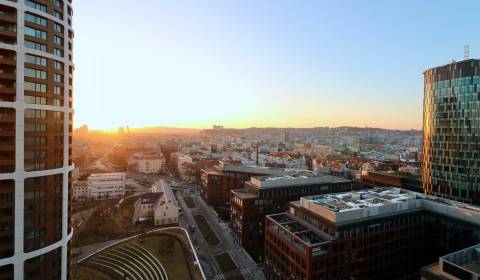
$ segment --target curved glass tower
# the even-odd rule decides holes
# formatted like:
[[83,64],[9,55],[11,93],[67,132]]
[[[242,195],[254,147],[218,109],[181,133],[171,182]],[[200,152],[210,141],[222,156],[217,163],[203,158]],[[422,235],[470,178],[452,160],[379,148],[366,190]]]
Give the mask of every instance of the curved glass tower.
[[70,224],[69,201],[70,173],[73,168],[71,160],[72,100],[72,84],[74,67],[72,63],[73,34],[71,0],[0,0],[0,279],[67,279],[68,271],[68,243],[72,234]]
[[424,74],[423,149],[423,185],[425,193],[469,203],[480,204],[480,60],[469,59],[426,70]]

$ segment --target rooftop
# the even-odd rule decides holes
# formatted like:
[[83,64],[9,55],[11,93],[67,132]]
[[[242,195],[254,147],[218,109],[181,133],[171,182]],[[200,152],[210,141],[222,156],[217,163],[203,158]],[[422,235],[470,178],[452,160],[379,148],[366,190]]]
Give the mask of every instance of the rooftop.
[[397,214],[403,212],[426,210],[480,225],[480,208],[470,205],[452,201],[432,196],[396,188],[387,188],[389,187],[341,193],[302,197],[299,202],[292,202],[297,206],[302,207],[333,222],[338,224],[354,222],[364,219],[373,218]]
[[425,267],[421,270],[427,271],[428,276],[432,274],[437,276],[442,279],[480,279],[480,244],[474,246],[443,256],[439,258],[439,262]]
[[280,214],[267,215],[269,219],[273,220],[277,224],[270,224],[268,228],[275,230],[280,237],[284,238],[293,244],[301,251],[305,252],[304,246],[313,247],[312,254],[315,255],[326,253],[321,250],[320,245],[330,241],[333,237],[305,222],[301,220],[297,217],[288,213],[282,213]]
[[299,172],[295,173],[291,172],[293,173],[289,175],[279,175],[259,176],[251,178],[250,184],[258,188],[276,188],[296,186],[307,185],[319,184],[340,183],[348,183],[352,181],[341,178],[333,176],[327,175],[315,175],[310,172]]
[[93,173],[89,175],[89,178],[94,178],[111,177],[125,177],[125,172],[116,172],[112,173]]
[[156,201],[162,197],[163,193],[164,192],[158,192],[156,193],[143,193],[141,196],[141,203],[144,204],[152,204],[156,202]]
[[477,276],[477,278],[480,277],[480,243],[478,245],[456,252],[450,254],[442,257],[440,259],[441,262],[448,262],[460,268],[465,271]]
[[236,190],[232,190],[231,192],[233,193],[241,199],[248,199],[257,198],[258,196],[257,194],[247,191],[249,190],[243,189],[240,189]]

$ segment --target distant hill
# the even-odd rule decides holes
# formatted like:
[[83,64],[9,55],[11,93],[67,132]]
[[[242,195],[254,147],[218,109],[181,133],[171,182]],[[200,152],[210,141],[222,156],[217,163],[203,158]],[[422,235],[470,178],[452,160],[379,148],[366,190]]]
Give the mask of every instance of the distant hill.
[[202,131],[201,129],[185,128],[166,127],[158,126],[152,126],[152,127],[130,128],[130,132],[140,133],[159,134],[166,134],[173,135],[171,134],[184,135],[191,135],[200,133]]

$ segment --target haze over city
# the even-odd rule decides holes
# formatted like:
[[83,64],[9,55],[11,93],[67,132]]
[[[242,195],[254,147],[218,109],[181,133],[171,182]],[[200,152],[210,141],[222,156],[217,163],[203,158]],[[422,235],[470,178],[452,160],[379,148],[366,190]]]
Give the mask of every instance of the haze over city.
[[369,1],[367,5],[358,1],[143,1],[132,7],[131,1],[101,1],[83,0],[76,3],[76,72],[75,89],[81,93],[75,97],[75,127],[87,123],[92,129],[111,129],[126,125],[133,127],[164,126],[206,128],[217,122],[231,128],[264,127],[366,126],[399,129],[422,129],[423,71],[431,66],[445,64],[452,59],[461,60],[463,56],[463,46],[470,43],[472,58],[480,53],[480,39],[477,35],[479,1]]
[[408,0],[396,1],[374,0],[140,0],[0,0],[0,280],[380,280],[403,279],[437,280],[480,279],[480,36],[479,0]]

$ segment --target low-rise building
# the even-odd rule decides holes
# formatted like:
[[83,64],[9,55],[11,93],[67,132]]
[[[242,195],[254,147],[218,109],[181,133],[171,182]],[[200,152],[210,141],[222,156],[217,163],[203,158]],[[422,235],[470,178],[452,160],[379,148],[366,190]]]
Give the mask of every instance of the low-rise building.
[[77,181],[72,184],[72,199],[78,201],[83,201],[88,199],[88,186],[87,181]]
[[152,192],[143,194],[136,202],[133,217],[133,224],[142,223],[150,223],[156,226],[178,224],[179,210],[176,200],[170,186],[166,180],[158,180],[152,187]]
[[87,195],[88,199],[96,200],[109,199],[120,198],[124,196],[125,192],[125,172],[118,172],[116,173],[106,173],[90,174],[87,179],[88,194]]
[[299,201],[291,202],[287,212],[267,216],[265,227],[265,279],[309,279],[418,279],[420,275],[420,268],[445,254],[480,242],[480,208],[397,188],[382,188],[352,192],[302,197]]
[[162,156],[143,156],[141,157],[132,159],[130,162],[131,166],[137,171],[141,173],[149,174],[162,172],[165,171],[166,167],[165,158]]
[[288,175],[276,175],[253,177],[245,183],[244,189],[232,190],[230,194],[231,210],[231,215],[230,230],[235,240],[243,246],[249,253],[255,257],[261,257],[263,253],[264,227],[265,215],[282,212],[286,210],[290,201],[298,200],[301,196],[308,195],[342,192],[351,190],[351,181],[340,178],[327,175],[316,176],[310,172],[300,172]]

